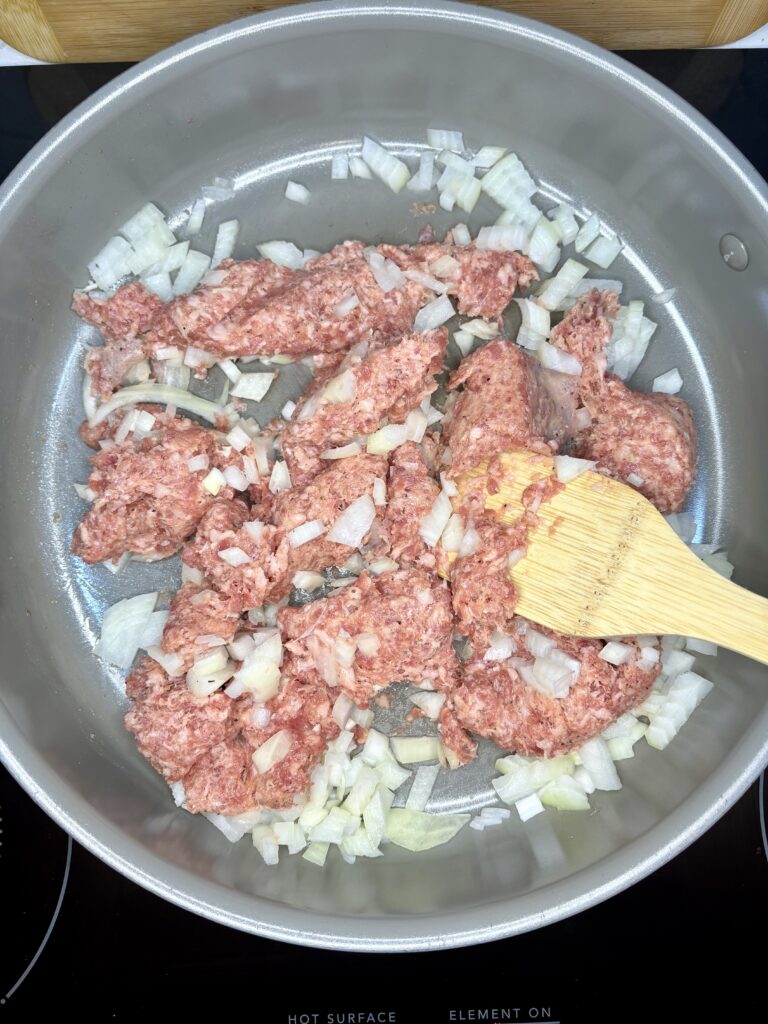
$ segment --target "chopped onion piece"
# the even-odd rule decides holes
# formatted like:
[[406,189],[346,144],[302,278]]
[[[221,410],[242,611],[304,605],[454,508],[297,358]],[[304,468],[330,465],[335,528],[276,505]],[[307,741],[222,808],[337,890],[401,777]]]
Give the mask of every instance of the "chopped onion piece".
[[331,180],[344,180],[348,178],[349,174],[349,159],[346,153],[336,153],[332,156],[331,167]]
[[452,515],[452,509],[450,499],[442,490],[435,500],[430,511],[421,520],[419,531],[422,538],[429,547],[434,547],[437,543]]
[[579,375],[582,371],[582,365],[576,358],[543,340],[536,351],[540,361],[545,368],[572,375]]
[[544,287],[537,296],[537,301],[548,310],[556,310],[567,296],[571,295],[588,270],[587,266],[569,258],[563,265],[555,276],[546,282]]
[[544,812],[545,808],[536,792],[516,801],[515,806],[521,821],[525,822],[537,815]]
[[365,135],[362,145],[362,158],[375,175],[381,179],[393,192],[397,193],[401,191],[410,178],[410,173],[406,164],[390,153],[379,144]]
[[594,461],[566,456],[554,456],[555,475],[560,483],[567,483],[586,472],[595,468],[596,462]]
[[327,535],[327,540],[353,547],[358,547],[370,529],[376,516],[376,509],[370,496],[364,495],[354,500],[341,514],[332,525]]
[[574,248],[577,253],[581,253],[598,238],[600,230],[600,223],[596,214],[592,214],[581,227],[574,241]]
[[219,224],[215,241],[213,255],[211,259],[211,268],[217,267],[222,261],[231,257],[235,247],[240,227],[240,222],[236,219],[232,219]]
[[319,588],[325,584],[325,579],[319,572],[300,570],[295,573],[292,579],[292,585],[298,589],[310,592]]
[[475,340],[474,336],[462,330],[458,330],[453,333],[453,339],[460,351],[462,356],[468,355],[472,348]]
[[464,519],[459,514],[452,514],[440,538],[441,547],[448,552],[459,552],[464,537],[465,529]]
[[292,734],[287,730],[280,730],[267,740],[252,753],[252,760],[258,774],[264,774],[287,756],[293,744]]
[[217,468],[213,468],[203,480],[202,485],[203,489],[214,496],[218,494],[226,484],[226,480],[221,471]]
[[626,663],[631,659],[634,648],[629,645],[614,641],[609,641],[598,655],[600,659],[605,661],[615,666],[619,666]]
[[513,207],[522,199],[529,199],[537,190],[536,184],[519,159],[515,154],[509,154],[496,163],[484,176],[482,180],[482,189],[499,205],[505,208]]
[[405,424],[389,424],[367,437],[366,449],[369,454],[384,455],[402,445],[407,440]]
[[363,159],[358,156],[353,156],[349,158],[349,169],[353,176],[359,178],[368,179],[372,178],[371,170]]
[[643,478],[638,475],[634,473],[629,473],[626,479],[627,483],[636,488],[642,487],[645,482]]
[[448,150],[457,153],[461,153],[465,151],[463,136],[461,132],[455,130],[437,129],[427,129],[427,141],[432,148],[439,150]]
[[188,565],[182,561],[181,570],[181,579],[182,583],[188,582],[197,585],[204,583],[204,577],[201,571]]
[[442,293],[447,290],[448,285],[434,277],[422,271],[410,269],[404,272],[404,277],[409,280],[412,280],[438,293]]
[[526,248],[530,258],[534,263],[542,265],[551,258],[553,254],[559,253],[559,245],[561,237],[559,226],[554,222],[550,221],[546,216],[542,215],[536,225]]
[[423,692],[410,695],[411,702],[422,710],[426,716],[433,720],[437,720],[439,716],[446,699],[445,693],[431,692]]
[[173,295],[177,296],[190,293],[198,284],[208,269],[211,261],[209,256],[196,250],[190,249],[185,258],[184,262],[176,275],[173,285]]
[[289,180],[286,186],[285,193],[286,199],[304,205],[308,205],[310,200],[311,195],[310,190],[303,185],[299,183]]
[[406,276],[393,261],[385,257],[375,249],[366,252],[365,257],[378,286],[386,293],[394,289],[403,287],[406,282]]
[[259,253],[265,258],[278,265],[294,269],[303,269],[304,263],[303,253],[292,243],[280,240],[267,242],[257,246]]
[[408,809],[423,811],[432,793],[440,768],[439,764],[432,766],[421,766],[416,771],[405,806]]
[[326,460],[337,460],[355,456],[361,454],[362,448],[358,442],[353,442],[337,448],[327,449],[320,454],[320,458]]
[[539,791],[538,796],[543,804],[560,810],[587,810],[590,806],[585,792],[576,780],[570,776],[564,775],[548,784]]
[[620,780],[607,747],[605,741],[598,737],[589,741],[581,746],[578,751],[579,756],[584,767],[591,777],[596,788],[600,790],[617,790],[622,788]]
[[452,211],[456,202],[456,197],[446,189],[439,194],[439,203],[440,207],[448,212]]
[[520,309],[522,316],[522,327],[524,331],[540,336],[543,340],[550,334],[550,315],[548,310],[530,299],[514,299]]
[[147,655],[157,662],[171,678],[180,677],[183,673],[183,661],[180,655],[174,652],[170,653],[164,652],[160,646],[151,646],[146,648]]
[[387,817],[386,831],[389,839],[394,844],[414,852],[422,852],[444,844],[450,841],[470,819],[470,814],[435,815],[408,808],[392,808]]
[[476,529],[470,524],[465,530],[458,552],[458,557],[467,557],[473,555],[479,550],[480,544],[480,536]]
[[516,647],[515,643],[512,637],[503,634],[498,629],[494,629],[490,639],[490,645],[483,657],[483,661],[504,661],[510,658],[515,653]]
[[454,307],[446,295],[441,295],[436,299],[422,307],[417,314],[414,323],[414,331],[419,332],[424,332],[440,326],[455,315]]
[[234,568],[251,562],[250,556],[240,548],[235,546],[219,550],[218,557]]
[[584,257],[603,269],[607,269],[613,262],[620,252],[623,247],[623,243],[617,238],[608,238],[600,234],[584,252]]
[[485,226],[480,229],[476,241],[476,248],[481,249],[506,252],[520,250],[528,245],[529,233],[522,224],[508,224],[504,225]]
[[76,482],[73,486],[78,496],[82,499],[89,502],[94,501],[97,496],[96,492],[87,486]]
[[471,213],[476,205],[481,193],[481,181],[465,174],[452,174],[445,190],[453,196],[457,205],[467,213]]
[[664,393],[672,395],[677,394],[681,389],[683,385],[683,380],[677,368],[673,369],[654,378],[652,388],[654,392]]
[[99,288],[105,291],[110,291],[119,280],[131,272],[130,265],[130,259],[133,253],[130,243],[120,236],[113,236],[88,265],[89,273]]
[[423,413],[421,409],[414,409],[407,416],[404,424],[406,440],[421,443],[428,425],[427,416]]
[[475,166],[479,169],[488,169],[495,165],[507,152],[506,148],[488,145],[484,145],[476,154],[474,158]]
[[172,285],[169,273],[165,272],[160,272],[143,277],[141,280],[145,287],[156,295],[164,302],[170,302],[173,297]]
[[95,649],[97,655],[107,661],[126,669],[130,667],[139,648],[153,612],[158,596],[158,592],[151,592],[117,602],[107,609],[103,617],[101,635]]
[[384,479],[378,476],[374,481],[372,487],[372,497],[374,504],[379,507],[382,507],[386,505],[386,483]]
[[394,736],[389,739],[392,750],[397,761],[406,764],[422,762],[439,758],[442,750],[442,746],[438,737],[434,736],[418,736],[410,737]]
[[338,317],[344,317],[360,305],[359,298],[353,291],[351,294],[339,302],[334,309],[334,315]]
[[573,208],[567,204],[562,204],[548,212],[547,216],[557,224],[560,230],[561,238],[563,244],[568,244],[576,239],[578,234],[579,226],[575,218]]
[[388,572],[397,570],[399,567],[398,563],[387,557],[385,557],[373,560],[368,566],[369,571],[375,575],[381,575]]
[[462,223],[457,223],[451,230],[453,240],[456,245],[465,246],[469,245],[472,240],[469,230],[466,224]]
[[236,491],[241,492],[248,490],[249,482],[242,470],[236,466],[230,465],[224,469],[223,474],[227,484]]
[[242,374],[235,384],[231,391],[231,397],[260,402],[268,392],[277,374],[273,373],[250,373]]
[[201,198],[196,200],[192,206],[185,228],[185,232],[188,237],[194,236],[200,232],[203,223],[206,207],[205,200]]
[[289,532],[288,537],[289,543],[292,548],[296,548],[310,542],[325,533],[327,529],[325,523],[321,520],[312,520],[300,525]]

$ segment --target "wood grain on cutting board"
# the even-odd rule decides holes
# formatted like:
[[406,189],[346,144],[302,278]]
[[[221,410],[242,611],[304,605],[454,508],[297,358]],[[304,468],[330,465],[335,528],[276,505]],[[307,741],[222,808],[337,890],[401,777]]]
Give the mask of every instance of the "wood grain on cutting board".
[[[179,40],[238,17],[290,5],[297,0],[265,0],[248,3],[241,0],[0,0],[0,38],[21,52],[47,61],[132,61],[142,59]],[[532,17],[568,30],[611,49],[672,48],[705,46],[734,41],[768,23],[768,0],[481,0],[479,6],[492,7]]]

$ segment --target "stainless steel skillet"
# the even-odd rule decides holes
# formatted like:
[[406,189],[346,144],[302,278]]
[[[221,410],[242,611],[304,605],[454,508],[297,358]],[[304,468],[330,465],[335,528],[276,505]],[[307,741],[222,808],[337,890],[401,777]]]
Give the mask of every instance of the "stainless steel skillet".
[[[427,126],[463,128],[470,145],[501,142],[519,151],[552,199],[564,195],[581,208],[597,211],[628,243],[617,271],[630,298],[675,285],[675,300],[653,310],[659,333],[635,380],[641,389],[666,368],[679,366],[700,427],[702,461],[690,507],[702,525],[701,539],[727,543],[740,583],[768,593],[764,523],[767,352],[768,192],[764,183],[720,134],[672,94],[610,54],[533,22],[454,4],[330,4],[299,7],[219,28],[166,51],[124,74],[78,109],[42,141],[0,190],[0,464],[2,468],[0,616],[2,758],[37,801],[84,844],[121,872],[178,904],[232,926],[292,942],[361,950],[417,950],[485,941],[536,927],[590,906],[651,872],[707,828],[744,790],[768,756],[764,669],[724,652],[710,667],[718,686],[667,752],[643,751],[623,773],[626,788],[597,801],[598,815],[543,816],[523,826],[467,835],[427,856],[390,850],[378,862],[328,865],[324,873],[297,858],[267,869],[245,844],[231,848],[208,824],[172,809],[166,786],[140,759],[122,725],[121,680],[94,660],[92,646],[104,606],[120,596],[174,584],[173,565],[143,566],[115,578],[72,561],[67,546],[80,509],[70,482],[84,478],[87,454],[76,440],[82,349],[94,336],[68,312],[71,290],[84,281],[85,263],[116,225],[148,198],[179,213],[216,174],[237,178],[237,194],[220,212],[244,223],[238,256],[267,238],[288,238],[320,250],[344,238],[414,240],[420,223],[405,201],[364,182],[330,183],[330,153],[369,132],[408,155],[417,152]],[[478,805],[489,791],[491,748],[475,767],[447,778],[439,795],[446,809]],[[744,240],[751,258],[739,274],[720,258],[719,240],[728,231]],[[281,200],[288,176],[304,182],[314,194],[308,209]],[[473,223],[487,222],[491,209],[478,206]],[[457,219],[442,214],[433,219],[438,231]]]

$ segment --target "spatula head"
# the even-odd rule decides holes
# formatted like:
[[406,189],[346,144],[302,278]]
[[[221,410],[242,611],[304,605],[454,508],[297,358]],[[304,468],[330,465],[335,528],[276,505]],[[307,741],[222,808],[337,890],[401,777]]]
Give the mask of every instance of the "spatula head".
[[[663,604],[658,600],[660,576],[692,570],[698,562],[649,501],[625,484],[589,470],[569,482],[538,506],[525,557],[510,571],[521,595],[516,610],[523,616],[565,634],[588,637],[601,637],[669,631]],[[514,452],[500,456],[503,473],[497,493],[485,493],[485,505],[511,526],[523,514],[522,497],[524,490],[538,480],[555,476],[554,459],[525,452]],[[457,480],[460,501],[472,478],[487,476],[487,464]]]

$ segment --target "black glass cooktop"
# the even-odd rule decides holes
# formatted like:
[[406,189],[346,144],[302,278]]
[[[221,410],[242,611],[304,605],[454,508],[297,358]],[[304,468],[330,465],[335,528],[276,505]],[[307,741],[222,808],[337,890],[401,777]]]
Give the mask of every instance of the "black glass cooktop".
[[[71,841],[0,768],[0,868],[3,951],[0,961],[0,1013],[24,1021],[39,1013],[73,1016],[80,1020],[133,1020],[162,1014],[193,1021],[210,1014],[218,1021],[235,1016],[261,1024],[437,1024],[444,1021],[590,1022],[669,1021],[753,1022],[765,1011],[765,923],[768,906],[768,854],[765,793],[760,781],[698,842],[644,882],[581,915],[533,933],[479,947],[428,954],[367,955],[304,949],[244,935],[191,915],[138,888]],[[656,52],[624,55],[674,89],[705,114],[768,176],[768,51]],[[125,67],[121,64],[0,69],[0,180],[59,118]]]

